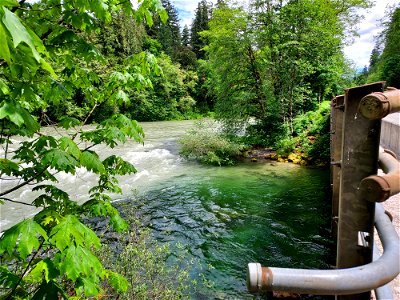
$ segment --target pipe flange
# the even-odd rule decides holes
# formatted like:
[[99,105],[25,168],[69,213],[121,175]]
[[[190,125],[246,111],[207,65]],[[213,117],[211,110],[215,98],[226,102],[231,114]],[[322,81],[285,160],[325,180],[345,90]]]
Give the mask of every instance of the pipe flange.
[[382,176],[372,175],[362,180],[359,187],[358,192],[359,197],[365,200],[372,202],[383,202],[389,198],[390,196],[391,189],[390,185]]

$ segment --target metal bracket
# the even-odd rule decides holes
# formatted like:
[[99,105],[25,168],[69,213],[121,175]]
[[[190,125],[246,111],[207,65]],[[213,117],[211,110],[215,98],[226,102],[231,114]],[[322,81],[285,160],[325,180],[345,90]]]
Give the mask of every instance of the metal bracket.
[[358,243],[357,245],[364,248],[369,248],[370,246],[370,234],[368,232],[364,232],[360,231],[358,233]]

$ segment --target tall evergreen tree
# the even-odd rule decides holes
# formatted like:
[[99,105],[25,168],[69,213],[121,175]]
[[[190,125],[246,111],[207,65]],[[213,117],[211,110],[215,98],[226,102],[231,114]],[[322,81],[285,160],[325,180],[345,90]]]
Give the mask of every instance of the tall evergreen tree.
[[383,79],[387,81],[387,85],[396,87],[400,89],[400,7],[398,7],[392,12],[391,19],[385,31],[385,46],[383,50],[381,59],[382,65],[382,75]]
[[147,27],[147,32],[149,36],[157,40],[163,46],[163,50],[169,55],[173,57],[173,55],[177,47],[181,45],[181,38],[179,20],[178,13],[176,9],[173,5],[170,0],[161,0],[162,4],[168,14],[168,19],[166,23],[162,23],[159,17],[154,18],[154,23],[152,27]]
[[190,45],[190,33],[189,29],[187,25],[185,25],[182,32],[182,43],[185,47],[186,46]]
[[[392,7],[389,16],[389,21],[384,24],[385,28],[378,40],[375,47],[372,51],[370,58],[370,73],[368,77],[368,82],[383,80],[385,80],[388,86],[400,88],[400,15],[400,6],[396,7]],[[383,49],[381,52],[378,46],[383,45]]]
[[196,55],[198,59],[203,59],[206,53],[202,50],[207,43],[206,38],[202,38],[199,33],[202,31],[210,29],[208,23],[210,19],[211,10],[210,6],[206,0],[201,0],[198,4],[195,14],[195,18],[192,24],[191,31],[191,43],[193,51]]

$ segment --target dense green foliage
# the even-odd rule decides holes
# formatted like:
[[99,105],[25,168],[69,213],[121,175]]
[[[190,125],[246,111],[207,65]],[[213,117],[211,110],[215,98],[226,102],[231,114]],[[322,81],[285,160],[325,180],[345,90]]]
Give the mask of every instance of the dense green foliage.
[[294,133],[294,120],[297,115],[314,110],[322,100],[328,100],[333,96],[341,93],[347,82],[343,76],[347,67],[342,51],[345,39],[352,34],[353,26],[358,19],[354,8],[368,6],[370,2],[361,0],[347,1],[327,1],[323,0],[287,1],[258,0],[245,7],[237,6],[232,2],[221,3],[213,12],[208,30],[200,34],[210,42],[205,48],[208,54],[209,90],[216,97],[216,114],[223,120],[232,126],[239,124],[239,128],[251,118],[257,123],[254,129],[259,135],[270,136],[270,139],[264,138],[263,144],[273,145],[279,136],[274,131],[285,133],[284,128],[288,128],[290,133]]
[[224,165],[233,165],[241,154],[245,147],[241,144],[232,141],[222,133],[215,130],[216,124],[213,122],[199,122],[196,129],[194,129],[189,132],[180,140],[181,148],[181,155],[189,159],[196,159],[202,163],[221,166]]
[[[98,28],[103,28],[119,15],[150,23],[155,12],[165,21],[167,16],[159,1],[143,1],[135,10],[130,2],[44,1],[28,4],[23,1],[6,0],[0,2],[0,34],[1,38],[0,57],[0,137],[2,148],[0,163],[0,180],[12,180],[12,185],[0,191],[0,201],[13,203],[12,192],[28,188],[39,193],[34,202],[24,204],[42,209],[31,219],[25,220],[4,231],[0,239],[0,253],[2,260],[7,262],[0,267],[1,295],[7,299],[45,299],[95,297],[102,292],[101,282],[106,279],[109,285],[118,292],[125,292],[129,286],[127,280],[117,273],[104,267],[93,251],[101,246],[99,239],[93,231],[80,221],[83,216],[107,216],[112,227],[118,231],[127,230],[127,224],[111,204],[110,194],[120,193],[117,176],[136,172],[135,167],[118,156],[100,157],[93,147],[102,143],[111,148],[130,139],[142,143],[144,134],[138,123],[117,112],[107,116],[93,129],[83,127],[96,110],[105,106],[115,107],[127,101],[126,93],[129,89],[140,90],[151,85],[148,75],[160,73],[159,67],[152,56],[144,52],[131,56],[122,56],[119,64],[106,60],[90,41]],[[61,188],[56,175],[61,172],[75,174],[78,168],[83,168],[97,175],[98,181],[89,191],[88,201],[81,205]],[[39,130],[47,123],[51,114],[56,115],[59,128],[57,135],[47,135]],[[15,136],[26,138],[21,142],[14,143]],[[65,110],[57,116],[57,108]],[[128,55],[136,51],[133,47]]]
[[297,163],[304,164],[327,165],[330,160],[330,102],[326,101],[321,103],[316,111],[311,111],[297,116],[293,121],[294,133],[291,135],[276,142],[275,148],[278,149],[277,154],[283,158],[287,158],[291,161]]
[[396,6],[391,8],[388,21],[384,23],[384,30],[378,39],[376,45],[371,54],[369,69],[367,75],[367,81],[372,82],[382,80],[386,81],[388,86],[400,88],[400,14],[400,7]]
[[[190,288],[189,279],[189,270],[193,267],[194,261],[185,261],[186,252],[180,244],[175,247],[173,252],[168,244],[162,244],[156,241],[152,236],[149,229],[144,227],[130,203],[122,205],[125,217],[130,226],[129,233],[115,234],[109,240],[106,235],[101,249],[97,252],[101,261],[110,269],[122,275],[127,279],[129,286],[127,292],[122,295],[111,289],[107,283],[103,281],[104,295],[113,299],[135,299],[140,300],[161,299],[170,300],[186,298]],[[171,257],[175,257],[175,261],[167,266],[164,262]],[[104,233],[106,228],[98,228]]]

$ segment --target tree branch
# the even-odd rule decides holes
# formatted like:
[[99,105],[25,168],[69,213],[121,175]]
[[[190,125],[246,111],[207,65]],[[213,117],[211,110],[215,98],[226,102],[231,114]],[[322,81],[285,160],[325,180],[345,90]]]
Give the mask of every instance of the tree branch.
[[36,174],[36,176],[29,179],[30,180],[25,181],[20,184],[17,185],[10,189],[5,191],[5,192],[0,193],[0,197],[2,197],[2,196],[19,189],[20,188],[26,185],[27,185],[36,179],[37,179],[37,177],[43,174],[47,169],[47,166],[44,170]]
[[26,205],[27,206],[36,207],[36,206],[32,204],[26,203],[19,201],[14,200],[4,197],[0,197],[0,200],[4,200],[10,202],[18,204]]

